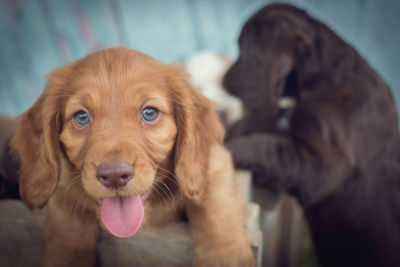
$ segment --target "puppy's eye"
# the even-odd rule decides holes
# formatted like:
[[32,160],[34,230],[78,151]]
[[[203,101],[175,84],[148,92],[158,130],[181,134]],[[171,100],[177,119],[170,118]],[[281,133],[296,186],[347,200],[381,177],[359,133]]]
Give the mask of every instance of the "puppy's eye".
[[147,107],[149,108],[144,108],[142,111],[141,116],[143,120],[149,122],[153,121],[157,118],[158,114],[158,112],[155,108]]
[[89,125],[90,121],[89,114],[87,112],[83,111],[77,111],[79,112],[75,113],[75,121],[78,126],[83,127]]

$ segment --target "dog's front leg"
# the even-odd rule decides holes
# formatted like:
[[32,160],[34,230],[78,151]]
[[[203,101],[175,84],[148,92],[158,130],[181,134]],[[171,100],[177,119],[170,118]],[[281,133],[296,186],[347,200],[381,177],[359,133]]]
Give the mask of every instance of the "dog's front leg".
[[306,166],[303,162],[311,163],[313,160],[310,154],[302,144],[299,145],[289,139],[265,133],[258,133],[232,139],[227,144],[228,149],[232,152],[233,159],[236,167],[251,170],[262,173],[266,184],[271,184],[275,187],[283,189],[287,189],[298,183],[298,178],[305,173],[310,171],[307,168],[313,164]]
[[233,167],[229,153],[220,146],[211,153],[211,157],[209,169],[208,184],[205,193],[198,203],[188,200],[186,208],[192,233],[194,240],[194,246],[196,258],[196,266],[203,266],[215,267],[219,266],[234,267],[249,267],[254,266],[254,257],[252,253],[250,243],[245,230],[245,219],[244,204],[242,199],[239,195],[234,178]]
[[273,132],[280,132],[277,124],[277,120],[275,116],[270,118],[265,118],[261,116],[247,115],[232,125],[228,130],[225,137],[225,140],[230,140],[236,137],[243,136],[247,135],[254,132],[266,131]]
[[[342,181],[339,177],[346,177],[351,169],[351,160],[346,156],[346,152],[342,144],[332,145],[327,141],[322,138],[322,135],[311,136],[312,141],[306,142],[303,140],[282,138],[267,134],[253,134],[248,136],[236,138],[230,141],[227,145],[234,157],[235,166],[242,168],[246,168],[257,171],[263,174],[261,183],[269,184],[281,189],[289,191],[299,198],[302,204],[308,206],[325,197],[332,192]],[[310,177],[318,177],[315,179],[310,179]]]
[[47,212],[44,226],[45,246],[45,251],[42,260],[42,266],[72,266],[76,267],[81,266],[93,266],[95,262],[96,250],[96,243],[98,238],[99,230],[97,221],[95,215],[79,206],[73,204],[67,196],[60,196],[56,194],[50,200],[47,208]]

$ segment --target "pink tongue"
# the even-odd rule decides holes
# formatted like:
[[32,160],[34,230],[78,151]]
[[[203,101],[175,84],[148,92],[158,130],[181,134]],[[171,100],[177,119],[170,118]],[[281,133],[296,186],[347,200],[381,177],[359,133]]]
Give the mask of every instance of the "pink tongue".
[[102,208],[101,217],[104,224],[109,231],[116,236],[124,238],[129,237],[133,235],[137,232],[140,227],[143,217],[144,212],[143,205],[140,195],[124,197],[116,197],[103,199],[102,204]]

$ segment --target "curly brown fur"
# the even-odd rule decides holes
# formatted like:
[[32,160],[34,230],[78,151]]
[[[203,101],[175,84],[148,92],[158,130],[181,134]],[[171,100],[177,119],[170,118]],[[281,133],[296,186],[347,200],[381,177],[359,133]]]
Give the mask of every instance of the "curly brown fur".
[[[250,168],[262,178],[259,182],[287,190],[300,200],[310,225],[319,260],[322,266],[398,266],[400,262],[400,188],[399,141],[397,113],[389,88],[380,77],[354,49],[324,25],[297,8],[283,4],[273,4],[258,11],[244,25],[239,40],[240,56],[225,76],[224,83],[229,92],[241,98],[250,113],[228,131],[228,145],[233,152],[234,161],[238,167]],[[290,128],[287,136],[271,135],[269,130],[277,128],[275,122],[279,116],[279,99],[290,90],[298,102],[290,118]]]
[[[142,218],[146,224],[161,224],[182,208],[186,209],[193,236],[196,259],[198,266],[253,266],[254,261],[249,242],[245,232],[245,219],[242,201],[238,195],[233,177],[233,169],[230,155],[222,145],[223,129],[212,104],[197,92],[187,81],[187,76],[180,66],[174,65],[165,65],[142,53],[124,48],[114,48],[99,51],[51,73],[44,91],[32,108],[22,115],[19,127],[12,141],[12,148],[21,161],[20,196],[31,209],[48,204],[44,231],[46,246],[42,261],[43,266],[89,266],[94,264],[96,247],[100,226],[104,226],[114,234],[125,237],[131,236],[136,230],[125,231],[132,221],[123,219],[132,214],[140,214],[132,220],[140,227]],[[143,119],[143,111],[150,107],[158,111],[157,116],[151,121]],[[123,227],[110,224],[115,218],[108,213],[122,215]],[[89,122],[82,125],[76,117],[83,111],[88,114]],[[113,209],[105,206],[114,199],[121,204]],[[130,212],[125,212],[125,205],[134,207]],[[142,204],[144,208],[144,218],[140,217]]]

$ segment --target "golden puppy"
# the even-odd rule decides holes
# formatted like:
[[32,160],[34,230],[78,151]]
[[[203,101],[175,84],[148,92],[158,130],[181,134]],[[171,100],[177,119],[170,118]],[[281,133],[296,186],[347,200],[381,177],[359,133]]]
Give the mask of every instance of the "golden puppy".
[[48,201],[48,207],[44,230],[46,245],[43,261],[43,266],[89,266],[94,264],[96,243],[100,224],[117,237],[129,237],[135,234],[143,223],[159,222],[180,208],[185,208],[193,236],[197,266],[253,266],[254,261],[249,242],[245,232],[245,220],[242,200],[238,196],[233,176],[233,169],[230,155],[222,145],[223,130],[211,103],[188,84],[186,74],[177,65],[165,65],[142,53],[124,48],[114,48],[99,51],[51,73],[44,91],[33,107],[23,114],[16,134],[12,141],[13,151],[18,155],[21,162],[20,191],[21,197],[30,208],[43,207]]

